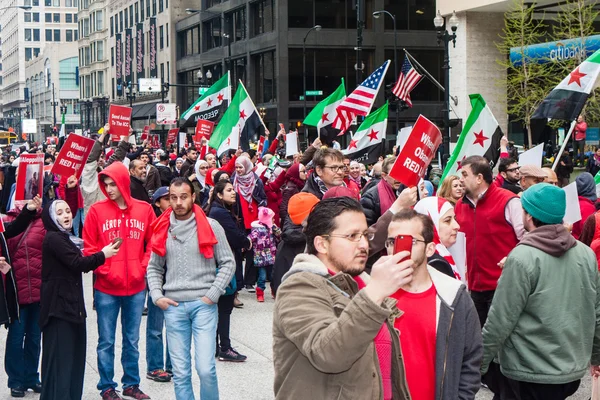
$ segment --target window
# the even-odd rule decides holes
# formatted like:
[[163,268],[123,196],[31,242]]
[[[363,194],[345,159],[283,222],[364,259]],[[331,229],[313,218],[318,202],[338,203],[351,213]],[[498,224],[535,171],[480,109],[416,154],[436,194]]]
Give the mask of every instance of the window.
[[65,21],[66,23],[70,23],[74,22],[72,20],[72,14],[67,13],[66,15],[65,13]]
[[163,0],[159,0],[159,13],[162,13],[164,9],[164,4]]
[[104,13],[102,10],[95,12],[95,21],[96,27],[95,31],[100,31],[104,29],[103,22],[103,17]]
[[45,0],[44,4],[45,4],[46,7],[48,7],[52,6],[52,0]]
[[199,32],[199,27],[195,26],[184,31],[178,33],[178,38],[177,42],[178,50],[178,58],[184,57],[190,55],[199,53],[199,41],[200,37]]
[[274,0],[262,0],[255,3],[251,3],[251,13],[253,21],[252,28],[252,36],[256,36],[264,33],[273,31],[275,26],[275,15]]
[[164,80],[164,63],[161,63],[160,66],[160,76],[161,80],[165,81]]
[[53,6],[56,7],[60,7],[60,0],[53,0]]
[[25,29],[25,41],[29,42],[32,41],[32,29]]
[[210,20],[204,23],[204,31],[205,45],[206,51],[221,46],[222,41],[221,20],[219,17]]
[[129,23],[130,27],[133,27],[134,23],[134,16],[133,9],[133,5],[130,5],[129,8]]
[[111,47],[111,65],[113,68],[115,64],[114,57],[114,47]]
[[66,30],[65,33],[66,37],[66,41],[68,42],[72,42],[73,40],[73,31],[71,30]]
[[124,28],[123,21],[123,11],[120,11],[119,13],[120,27],[119,32],[122,32]]
[[161,25],[159,28],[159,49],[163,49],[164,47],[164,26]]
[[169,47],[169,24],[167,23],[165,28],[166,32],[166,47]]
[[152,15],[155,16],[156,14],[156,0],[152,0]]
[[40,48],[34,48],[33,51],[33,56],[36,57],[38,56],[40,52]]
[[78,18],[77,14],[73,14],[73,20],[76,24],[78,22]]
[[52,29],[46,29],[45,32],[45,41],[50,42],[52,41]]
[[151,16],[151,0],[145,0],[146,2],[146,14],[148,18]]
[[33,29],[33,41],[40,41],[40,29]]
[[114,21],[112,15],[110,18],[110,37],[113,37],[114,35]]
[[225,18],[227,26],[227,33],[231,41],[234,42],[245,39],[246,37],[246,8],[240,8],[226,15]]
[[60,32],[61,32],[60,29],[55,29],[53,33],[54,33],[54,41],[56,42],[60,42],[61,39],[59,38],[61,37]]
[[100,41],[96,42],[96,60],[99,61],[103,61],[104,59],[104,43],[103,41]]
[[139,21],[139,5],[137,2],[134,4],[135,14],[135,23],[138,23]]
[[82,21],[83,33],[83,37],[88,37],[90,33],[90,22],[89,18],[84,18]]
[[39,0],[33,0],[32,2],[32,6],[36,6],[35,7],[39,6]]
[[27,12],[25,13],[24,14],[24,22],[32,22],[32,14]]
[[28,61],[32,59],[32,48],[25,48],[25,61]]
[[24,0],[24,6],[31,6],[32,4],[31,5],[31,0]]
[[37,12],[35,12],[31,15],[33,15],[33,22],[40,22],[40,14]]
[[128,10],[129,9],[125,8],[124,13],[124,20],[125,24],[125,28],[126,30],[129,26],[128,21],[129,23],[128,14]]
[[50,13],[45,13],[45,22],[47,23],[51,23],[52,21],[52,14]]
[[145,11],[144,4],[144,0],[140,0],[140,13],[141,11],[140,21],[144,21],[145,17]]
[[60,23],[60,14],[58,13],[53,13],[53,22],[56,23]]
[[74,41],[78,41],[79,39],[79,32],[80,31],[76,30],[74,32]]
[[271,51],[254,56],[255,77],[254,81],[256,90],[256,101],[259,103],[276,102],[276,77],[275,52]]
[[65,7],[73,7],[73,0],[65,0]]
[[104,94],[104,71],[98,71],[97,74],[97,93],[100,94]]
[[206,8],[209,8],[213,6],[221,3],[223,1],[221,0],[206,0]]

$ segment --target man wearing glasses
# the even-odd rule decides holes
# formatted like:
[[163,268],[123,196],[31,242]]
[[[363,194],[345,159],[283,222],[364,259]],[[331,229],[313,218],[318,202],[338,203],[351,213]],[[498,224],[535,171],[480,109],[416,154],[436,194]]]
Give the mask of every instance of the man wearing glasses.
[[517,195],[524,190],[519,186],[519,182],[521,178],[520,171],[520,167],[515,159],[511,158],[501,158],[498,165],[498,170],[503,179],[502,189],[503,188],[510,191]]
[[330,188],[344,185],[344,171],[345,165],[343,161],[344,157],[340,151],[329,148],[324,148],[316,151],[312,161],[314,167],[314,171],[308,179],[302,191],[315,195],[320,201],[325,193]]
[[413,210],[407,209],[395,214],[388,228],[387,250],[389,255],[394,255],[396,241],[412,244],[410,258],[413,263],[412,279],[391,296],[397,300],[397,307],[404,313],[395,320],[394,327],[399,330],[402,337],[401,346],[409,389],[412,399],[474,399],[480,387],[480,368],[483,352],[482,337],[477,312],[464,284],[428,266],[427,259],[435,253],[434,234],[434,225],[430,217],[420,214]]
[[297,255],[290,270],[283,278],[277,293],[273,321],[273,355],[275,375],[275,398],[289,400],[310,398],[321,399],[367,400],[390,399],[405,400],[410,398],[408,391],[398,333],[392,325],[400,313],[393,300],[388,297],[410,282],[414,264],[413,260],[399,261],[410,256],[407,251],[383,258],[373,266],[371,276],[363,273],[367,259],[370,234],[360,203],[348,196],[323,200],[315,205],[306,222],[307,254]]

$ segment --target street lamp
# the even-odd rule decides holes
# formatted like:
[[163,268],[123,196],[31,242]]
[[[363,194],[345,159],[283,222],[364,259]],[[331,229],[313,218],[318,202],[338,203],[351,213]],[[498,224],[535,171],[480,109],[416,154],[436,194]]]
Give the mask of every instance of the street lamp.
[[231,71],[231,38],[229,34],[223,33],[222,36],[227,39],[228,43],[228,53],[227,70],[230,71]]
[[127,87],[125,89],[126,96],[129,100],[131,109],[133,106],[133,102],[136,98],[136,90],[134,86],[133,88],[131,82],[129,82]]
[[443,165],[445,166],[450,156],[450,120],[449,116],[450,110],[450,97],[449,82],[450,76],[449,53],[449,44],[451,40],[454,48],[456,41],[456,31],[459,24],[459,20],[454,11],[448,22],[448,24],[451,29],[452,33],[450,33],[445,29],[446,24],[445,17],[444,18],[439,11],[433,21],[437,32],[437,37],[438,45],[443,42],[444,46],[444,59],[442,68],[445,73],[445,95],[444,124],[445,134],[443,135],[442,150],[443,148],[442,161]]
[[[394,79],[398,79],[399,67],[397,56],[397,35],[396,18],[394,17],[396,16],[385,10],[380,10],[372,13],[373,17],[377,20],[383,14],[387,15],[392,18],[393,23],[394,37],[394,67],[395,75]],[[398,101],[396,102],[395,117],[395,123],[396,135],[399,129],[399,122],[400,102]]]
[[[309,35],[313,31],[320,31],[323,27],[320,25],[316,25],[309,29],[309,30],[306,34],[303,40],[303,116],[306,120],[307,112],[306,79],[306,41]],[[308,138],[308,129],[306,125],[304,125],[304,130],[305,138]]]

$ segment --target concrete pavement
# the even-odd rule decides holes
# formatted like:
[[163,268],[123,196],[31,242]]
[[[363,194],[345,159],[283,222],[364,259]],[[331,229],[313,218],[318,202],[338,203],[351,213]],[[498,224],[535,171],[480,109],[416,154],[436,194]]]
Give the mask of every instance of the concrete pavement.
[[[249,357],[246,363],[226,363],[217,361],[217,367],[221,400],[266,400],[273,399],[273,383],[274,373],[272,361],[272,313],[274,301],[268,293],[263,304],[256,303],[254,294],[241,291],[241,300],[246,304],[242,310],[234,309],[232,316],[231,331],[232,345],[241,353]],[[91,274],[86,274],[84,278],[86,301],[88,312],[87,326],[88,332],[87,361],[83,399],[88,400],[100,399],[96,386],[98,379],[96,348],[98,337],[95,313],[92,308]],[[140,357],[141,389],[153,399],[166,400],[175,399],[172,383],[159,383],[146,379],[145,342],[146,318],[143,316],[140,337]],[[117,329],[115,373],[115,382],[119,382],[123,372],[120,364],[121,344],[120,325]],[[571,398],[577,400],[588,400],[591,392],[589,378],[585,378],[579,391]],[[0,400],[12,400],[7,384],[6,373],[0,371]],[[4,360],[4,349],[6,338],[6,329],[0,329],[0,359]],[[483,388],[477,395],[476,400],[492,400],[492,394]],[[193,381],[196,398],[199,399],[199,380],[194,370]],[[30,391],[26,394],[25,399],[36,399],[40,396]]]

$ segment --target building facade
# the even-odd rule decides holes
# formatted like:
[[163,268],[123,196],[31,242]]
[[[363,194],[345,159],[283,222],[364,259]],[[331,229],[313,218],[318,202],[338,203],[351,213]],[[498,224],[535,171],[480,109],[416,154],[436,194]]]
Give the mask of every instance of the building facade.
[[[388,58],[394,62],[394,39],[393,20],[387,16],[375,19],[372,13],[383,9],[396,16],[397,59],[400,66],[404,60],[404,47],[442,84],[443,48],[437,44],[433,20],[435,13],[435,0],[411,1],[381,0],[344,0],[330,1],[308,0],[201,0],[201,8],[177,24],[177,82],[184,84],[210,84],[206,77],[209,70],[213,82],[227,70],[231,71],[234,90],[239,79],[244,83],[273,135],[279,122],[296,128],[304,118],[303,81],[303,45],[306,44],[306,91],[320,91],[323,95],[306,97],[308,111],[321,100],[333,92],[344,77],[348,93]],[[413,107],[399,113],[396,127],[395,106],[391,106],[387,135],[389,141],[395,143],[395,130],[414,122],[420,113],[436,121],[442,121],[443,94],[429,81],[425,79],[412,92]],[[198,88],[187,88],[178,91],[178,102],[184,111],[198,96]],[[386,76],[385,85],[392,85],[396,79],[393,62]],[[375,107],[383,105],[386,96],[383,87]],[[357,51],[359,36],[363,37],[359,55]],[[308,136],[314,137],[317,131],[311,128]],[[362,70],[357,70],[357,59],[361,60]],[[308,32],[318,24],[322,29]]]
[[[47,43],[61,44],[61,51],[71,46],[75,46],[78,39],[77,14],[78,0],[4,0],[0,8],[5,7],[0,13],[0,60],[1,64],[0,77],[0,106],[4,121],[3,125],[13,127],[15,131],[20,132],[21,119],[25,117],[27,104],[25,100],[26,76],[26,64],[41,54]],[[32,7],[26,11],[16,6]]]

